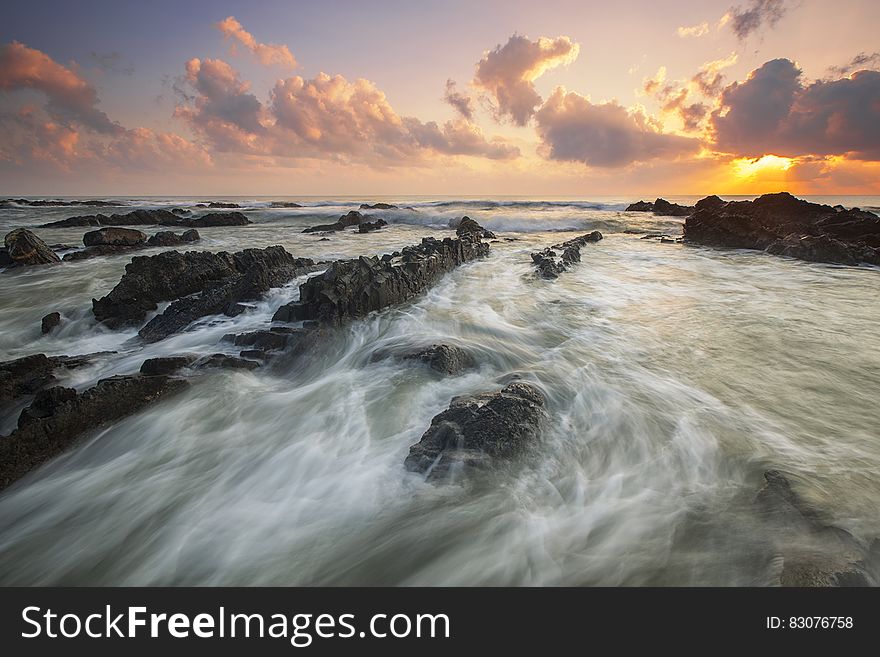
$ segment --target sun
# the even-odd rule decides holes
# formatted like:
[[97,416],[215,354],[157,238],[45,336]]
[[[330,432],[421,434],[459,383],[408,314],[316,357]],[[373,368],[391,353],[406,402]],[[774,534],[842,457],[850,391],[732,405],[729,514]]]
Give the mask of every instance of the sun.
[[737,159],[732,162],[733,170],[736,176],[743,179],[754,179],[760,177],[765,177],[787,172],[795,163],[794,159],[773,155],[765,155],[759,158],[741,158]]

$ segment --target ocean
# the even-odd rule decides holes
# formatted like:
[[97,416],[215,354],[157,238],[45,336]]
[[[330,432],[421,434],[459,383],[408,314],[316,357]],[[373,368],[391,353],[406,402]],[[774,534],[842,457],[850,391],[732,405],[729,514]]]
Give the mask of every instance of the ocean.
[[[204,229],[191,249],[221,251],[280,244],[296,257],[330,260],[391,252],[427,237],[455,236],[448,223],[466,214],[498,235],[487,258],[461,266],[414,300],[351,323],[306,356],[252,371],[216,370],[193,378],[191,389],[102,430],[0,494],[0,585],[760,585],[773,582],[780,568],[773,527],[755,518],[752,505],[767,470],[782,470],[825,523],[845,529],[866,546],[880,534],[880,406],[880,313],[877,268],[815,264],[750,251],[717,249],[642,239],[644,233],[681,234],[683,219],[624,211],[637,198],[533,199],[231,197],[254,224]],[[83,390],[109,375],[135,373],[147,357],[240,351],[222,336],[266,327],[279,306],[295,298],[306,275],[274,290],[237,317],[211,316],[158,343],[143,345],[133,329],[113,331],[95,322],[90,303],[114,288],[132,254],[0,272],[0,361],[38,353],[53,355],[116,351],[59,378],[60,384]],[[547,421],[537,446],[515,462],[446,484],[432,483],[402,467],[409,448],[456,396],[499,389],[516,377],[539,386],[547,398]],[[191,206],[208,198],[120,198],[126,208],[8,206],[0,209],[1,234],[80,214]],[[476,356],[478,367],[453,377],[380,355],[388,348],[458,344]],[[582,261],[553,281],[535,278],[531,252],[596,229],[606,238],[581,250]],[[303,234],[306,226],[329,223],[364,202],[391,202],[402,209],[367,211],[390,224],[372,233]],[[33,229],[49,244],[80,245],[85,228]],[[814,201],[878,210],[880,197],[807,198]],[[55,310],[65,319],[58,331],[42,336],[39,319]],[[14,430],[20,406],[0,416],[0,435]],[[271,201],[297,201],[303,208],[271,208]],[[697,197],[672,196],[673,202],[692,203]]]

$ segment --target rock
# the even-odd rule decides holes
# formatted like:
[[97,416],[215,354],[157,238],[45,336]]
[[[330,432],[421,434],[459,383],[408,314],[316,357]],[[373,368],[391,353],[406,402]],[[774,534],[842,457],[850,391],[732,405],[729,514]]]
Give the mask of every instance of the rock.
[[649,202],[641,201],[632,204],[627,207],[625,211],[632,212],[652,212],[656,215],[661,216],[686,216],[690,214],[694,211],[693,207],[670,203],[664,199],[658,198],[653,203]]
[[458,346],[443,344],[435,344],[426,348],[405,354],[403,359],[419,361],[427,365],[432,369],[443,374],[456,374],[474,366],[475,362],[468,352]]
[[486,467],[495,459],[508,459],[523,451],[536,439],[544,413],[544,397],[538,389],[529,384],[517,382],[509,385],[500,391],[456,398],[452,400],[448,409],[433,418],[430,428],[424,433],[419,442],[411,446],[404,465],[408,470],[425,474],[430,479],[438,479],[449,476],[454,468]]
[[203,208],[220,209],[237,209],[241,207],[239,204],[231,202],[206,202],[195,205],[195,207]]
[[100,200],[74,200],[70,201],[56,200],[40,200],[18,199],[6,199],[0,202],[0,206],[7,206],[14,205],[34,207],[57,207],[80,206],[111,207],[123,205],[117,202]]
[[199,232],[194,229],[190,229],[181,234],[170,231],[161,231],[156,233],[147,240],[147,245],[155,247],[163,247],[178,246],[200,240]]
[[315,319],[322,324],[339,324],[409,299],[437,281],[440,277],[462,264],[488,255],[489,245],[481,242],[479,234],[473,233],[464,238],[439,240],[425,237],[419,245],[404,248],[399,261],[375,257],[365,257],[335,262],[322,274],[312,277],[300,286],[300,300],[280,307],[274,316],[273,321],[291,322]]
[[89,226],[126,226],[167,225],[174,226],[181,225],[181,218],[165,209],[156,209],[150,210],[138,209],[125,214],[114,214],[107,216],[102,214],[72,217],[64,220],[52,222],[42,225],[43,228],[55,228]]
[[275,208],[300,208],[304,206],[294,202],[274,201],[270,203],[270,207]]
[[482,227],[474,220],[467,216],[464,216],[458,224],[456,228],[456,234],[460,237],[468,235],[478,235],[482,238],[487,239],[495,239],[496,235],[492,232]]
[[387,225],[387,222],[380,218],[373,222],[366,222],[359,224],[358,228],[358,232],[362,234],[365,233],[380,229]]
[[349,211],[348,213],[340,217],[334,224],[320,225],[307,228],[302,231],[303,233],[324,232],[332,232],[344,230],[347,227],[359,225],[371,217],[364,215],[357,211]]
[[44,316],[41,321],[41,330],[42,334],[47,334],[60,325],[61,321],[61,316],[59,312],[53,312]]
[[19,419],[19,427],[10,435],[0,440],[0,489],[5,488],[35,468],[65,451],[82,435],[135,413],[160,400],[185,389],[188,385],[186,381],[165,376],[146,376],[135,375],[113,377],[99,381],[95,386],[80,394],[69,388],[53,388],[40,392],[30,407],[24,410]]
[[139,372],[146,376],[164,376],[173,374],[182,369],[189,366],[196,361],[197,357],[189,355],[181,355],[183,356],[160,357],[148,359],[143,362]]
[[98,358],[108,355],[114,352],[98,352],[98,353],[74,356],[47,356],[43,354],[35,354],[10,361],[0,362],[0,402],[4,402],[35,393],[40,389],[56,380],[53,373],[60,368],[74,369],[91,363]]
[[684,237],[687,242],[710,246],[765,250],[771,253],[820,262],[851,264],[862,262],[880,265],[880,216],[857,209],[841,210],[825,205],[810,203],[784,192],[764,195],[753,201],[733,201],[714,207],[703,206],[687,219],[684,226]]
[[711,210],[717,210],[726,204],[726,201],[725,201],[716,195],[712,195],[704,198],[697,202],[694,207],[695,211],[706,209]]
[[145,243],[147,239],[147,235],[141,231],[133,229],[116,227],[108,227],[85,233],[83,237],[84,246],[112,245],[117,246],[135,246]]
[[170,209],[173,214],[183,216],[191,214],[191,211],[188,209],[175,207],[175,208]]
[[547,279],[555,279],[573,264],[580,261],[580,248],[589,242],[598,242],[604,238],[598,230],[592,232],[535,253],[530,254],[540,277]]
[[29,266],[55,263],[60,262],[59,256],[42,240],[29,230],[22,228],[18,228],[7,234],[4,241],[7,255],[12,264],[8,266]]
[[217,368],[240,369],[251,370],[259,368],[262,365],[258,362],[244,358],[239,358],[220,353],[217,353],[198,360],[195,364],[195,368]]
[[391,204],[379,202],[374,204],[361,204],[359,209],[364,210],[364,209],[371,210],[385,210],[398,209],[398,206]]
[[239,212],[217,212],[206,214],[196,218],[188,219],[181,219],[179,225],[191,228],[220,227],[241,226],[247,225],[251,223],[243,213]]

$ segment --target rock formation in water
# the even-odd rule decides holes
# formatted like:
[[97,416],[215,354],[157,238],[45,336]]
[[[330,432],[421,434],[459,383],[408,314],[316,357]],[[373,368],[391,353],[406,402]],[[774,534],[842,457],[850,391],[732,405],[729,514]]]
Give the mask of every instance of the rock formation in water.
[[299,208],[303,207],[302,205],[294,202],[278,201],[274,201],[270,203],[270,207],[275,208]]
[[419,442],[411,446],[404,465],[408,470],[425,474],[431,479],[440,479],[449,475],[454,468],[485,467],[495,459],[508,459],[522,452],[536,440],[544,412],[544,395],[531,384],[515,382],[499,391],[454,398],[447,409],[433,418],[430,428],[424,433]]
[[197,230],[191,229],[179,234],[169,231],[161,231],[149,238],[142,232],[134,229],[114,227],[107,227],[86,233],[83,238],[86,248],[66,254],[63,258],[64,261],[76,261],[88,259],[99,256],[114,255],[144,249],[150,247],[159,247],[178,246],[190,243],[201,239]]
[[51,332],[61,324],[61,316],[59,312],[51,312],[44,316],[41,321],[41,333],[45,335]]
[[202,209],[204,208],[217,209],[237,209],[243,207],[238,204],[233,202],[203,202],[195,205],[194,207]]
[[764,250],[771,254],[784,255],[810,261],[852,265],[860,263],[880,264],[880,218],[875,214],[855,208],[849,210],[808,202],[784,192],[764,195],[753,201],[732,201],[719,205],[717,197],[710,197],[698,203],[699,209],[685,221],[684,236],[688,242],[710,246]]
[[651,212],[659,216],[674,216],[678,217],[690,215],[694,211],[694,207],[671,203],[662,198],[658,198],[653,202],[640,201],[629,205],[626,209],[627,212]]
[[536,267],[538,275],[546,279],[554,279],[564,272],[573,264],[580,261],[580,248],[588,243],[597,242],[603,239],[601,232],[597,231],[581,236],[531,254],[532,259]]
[[456,234],[460,237],[467,235],[478,235],[482,238],[487,239],[496,239],[496,235],[491,231],[484,228],[474,220],[467,216],[465,216],[456,224]]
[[30,406],[23,410],[18,421],[18,428],[9,435],[0,439],[0,489],[5,488],[35,468],[63,452],[84,434],[117,421],[186,388],[188,384],[185,380],[163,376],[135,376],[116,376],[99,381],[95,386],[81,393],[71,388],[57,386],[39,391]]
[[381,218],[380,218],[373,222],[363,222],[358,225],[358,232],[362,234],[380,229],[386,226],[387,222]]
[[359,206],[359,209],[364,210],[385,210],[398,209],[398,206],[391,204],[379,202],[380,203],[368,204],[364,203]]
[[0,362],[0,404],[25,396],[34,394],[39,390],[56,381],[55,374],[59,369],[74,369],[91,363],[98,358],[108,355],[109,351],[76,356],[47,356],[43,354],[36,354],[9,361]]
[[441,343],[413,349],[391,347],[378,350],[372,354],[371,360],[376,361],[388,358],[398,358],[403,360],[421,363],[438,372],[445,375],[454,375],[476,366],[476,361],[468,351],[455,345]]
[[309,227],[303,230],[302,233],[327,232],[336,232],[352,226],[357,226],[366,221],[373,218],[368,215],[364,215],[357,211],[353,210],[342,216],[334,223]]
[[41,207],[65,207],[80,206],[103,207],[117,207],[125,204],[113,201],[95,200],[74,200],[70,201],[56,200],[44,200],[12,199],[11,198],[0,201],[0,207],[18,206]]
[[145,210],[141,209],[124,214],[113,214],[109,216],[101,214],[71,217],[63,220],[43,224],[41,228],[59,228],[89,226],[103,227],[122,226],[144,226],[157,225],[182,228],[199,228],[221,226],[243,226],[251,223],[244,214],[237,212],[218,212],[210,213],[194,218],[186,218],[164,209]]
[[21,227],[12,231],[5,236],[4,242],[5,248],[0,256],[0,266],[14,267],[50,264],[60,262],[59,256],[42,240],[29,230]]

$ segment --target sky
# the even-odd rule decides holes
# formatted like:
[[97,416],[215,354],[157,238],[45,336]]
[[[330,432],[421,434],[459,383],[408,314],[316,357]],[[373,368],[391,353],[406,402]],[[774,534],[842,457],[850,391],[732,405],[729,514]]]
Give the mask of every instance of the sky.
[[10,2],[0,22],[0,194],[9,195],[494,195],[531,196],[756,194],[784,190],[799,194],[880,194],[880,2],[855,0],[706,0],[603,2],[583,1],[382,1],[122,2]]

